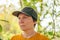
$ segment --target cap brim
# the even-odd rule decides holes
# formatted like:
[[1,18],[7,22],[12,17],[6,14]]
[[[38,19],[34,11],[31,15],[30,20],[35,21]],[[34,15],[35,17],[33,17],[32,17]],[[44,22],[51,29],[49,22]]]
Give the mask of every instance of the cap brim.
[[17,17],[18,17],[18,15],[22,13],[26,15],[30,16],[30,15],[24,12],[19,11],[15,11],[11,14],[13,15]]
[[18,15],[22,12],[18,11],[15,11],[11,14],[18,17]]

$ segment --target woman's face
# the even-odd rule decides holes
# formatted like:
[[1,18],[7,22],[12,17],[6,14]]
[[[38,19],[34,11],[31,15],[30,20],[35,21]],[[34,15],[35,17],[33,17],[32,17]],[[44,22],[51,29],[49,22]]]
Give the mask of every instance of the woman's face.
[[34,29],[34,25],[35,23],[32,18],[31,16],[27,16],[26,14],[21,13],[21,15],[20,13],[18,17],[19,21],[19,25],[22,30],[25,31],[30,29]]

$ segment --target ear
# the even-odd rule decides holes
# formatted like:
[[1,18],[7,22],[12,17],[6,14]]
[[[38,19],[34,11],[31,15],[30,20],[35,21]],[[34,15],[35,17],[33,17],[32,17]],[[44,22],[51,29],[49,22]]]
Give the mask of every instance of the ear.
[[35,22],[34,20],[34,24],[37,24],[36,20]]

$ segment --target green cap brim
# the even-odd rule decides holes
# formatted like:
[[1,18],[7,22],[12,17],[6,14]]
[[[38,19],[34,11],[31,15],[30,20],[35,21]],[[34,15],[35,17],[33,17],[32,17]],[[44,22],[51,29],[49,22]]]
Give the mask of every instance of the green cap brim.
[[26,15],[31,16],[27,13],[18,11],[15,11],[11,14],[18,17],[18,15],[22,13]]

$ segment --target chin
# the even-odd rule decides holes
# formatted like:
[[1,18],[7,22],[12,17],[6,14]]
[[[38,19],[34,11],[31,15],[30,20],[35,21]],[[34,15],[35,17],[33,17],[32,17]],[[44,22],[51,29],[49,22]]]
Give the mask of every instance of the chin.
[[28,29],[22,29],[22,31],[26,31]]
[[26,28],[25,27],[21,27],[22,30],[26,30]]
[[21,28],[22,31],[27,31],[29,29],[25,28]]

